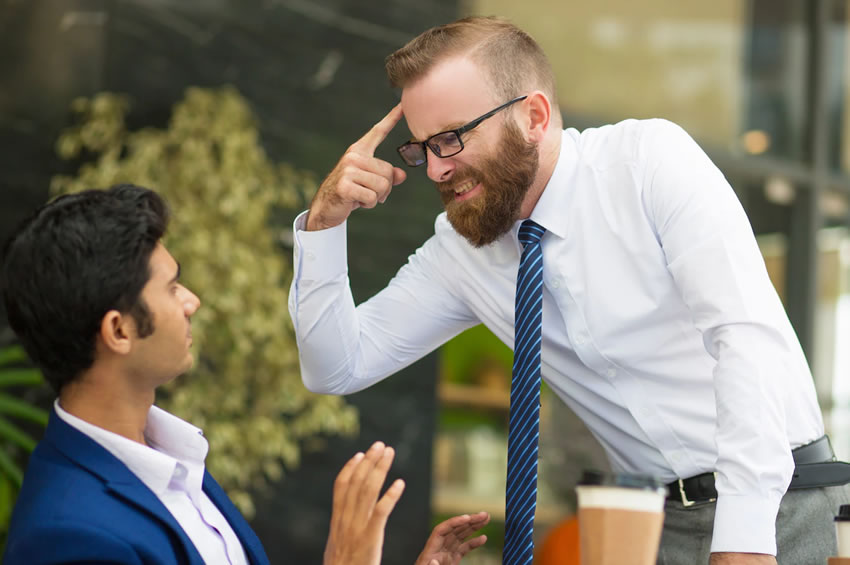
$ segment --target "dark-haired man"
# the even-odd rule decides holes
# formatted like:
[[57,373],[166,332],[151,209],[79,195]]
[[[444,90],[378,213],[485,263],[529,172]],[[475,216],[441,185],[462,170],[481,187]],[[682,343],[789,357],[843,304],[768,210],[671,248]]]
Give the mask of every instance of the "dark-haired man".
[[[61,197],[38,210],[5,246],[0,284],[11,327],[58,394],[45,435],[31,456],[9,530],[4,563],[11,565],[84,563],[161,564],[263,564],[269,562],[259,540],[215,480],[204,470],[208,444],[200,429],[154,406],[156,388],[188,370],[193,364],[191,320],[201,301],[180,282],[180,266],[160,241],[169,222],[165,202],[151,190],[121,184],[105,191],[92,190]],[[334,509],[325,558],[325,565],[378,565],[386,521],[404,488],[398,480],[379,499],[380,491],[395,452],[381,442],[354,456],[340,472],[334,487]],[[418,561],[419,565],[456,564],[465,553],[485,542],[483,536],[465,539],[489,519],[483,514],[451,518],[435,529]]]
[[[792,478],[795,468],[847,471],[833,459],[806,360],[767,273],[748,220],[730,185],[683,129],[665,120],[631,120],[583,132],[562,128],[552,69],[539,45],[518,27],[497,18],[468,18],[427,30],[386,59],[390,82],[401,89],[401,103],[347,151],[319,188],[308,212],[295,220],[295,272],[290,299],[305,383],[311,390],[342,395],[363,389],[403,368],[466,329],[482,322],[515,351],[508,452],[505,564],[531,563],[540,378],[581,417],[606,450],[615,471],[656,475],[670,484],[659,562],[665,565],[703,563],[776,564],[775,554],[784,565],[820,564],[836,551],[832,515],[850,493],[826,472]],[[403,115],[414,138],[397,148],[405,165],[423,166],[446,207],[430,237],[382,292],[355,308],[347,283],[345,221],[354,209],[382,204],[407,174],[373,154]]]

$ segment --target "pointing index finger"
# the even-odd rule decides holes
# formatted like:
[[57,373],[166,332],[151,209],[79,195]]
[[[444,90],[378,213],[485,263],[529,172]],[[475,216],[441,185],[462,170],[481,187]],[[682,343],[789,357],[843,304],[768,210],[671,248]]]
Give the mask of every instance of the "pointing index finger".
[[371,156],[399,121],[404,113],[399,102],[398,104],[366,133],[357,143],[360,148],[365,151]]

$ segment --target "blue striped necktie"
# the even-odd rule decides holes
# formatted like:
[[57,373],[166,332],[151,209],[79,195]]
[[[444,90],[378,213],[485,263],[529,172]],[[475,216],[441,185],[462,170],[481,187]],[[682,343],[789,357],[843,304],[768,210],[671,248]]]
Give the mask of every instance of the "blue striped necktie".
[[524,246],[517,277],[515,315],[514,359],[510,401],[506,498],[505,542],[503,553],[503,565],[531,565],[533,557],[533,527],[536,505],[541,369],[542,306],[543,271],[542,252],[540,240],[546,230],[531,220],[524,220],[519,231],[519,241]]

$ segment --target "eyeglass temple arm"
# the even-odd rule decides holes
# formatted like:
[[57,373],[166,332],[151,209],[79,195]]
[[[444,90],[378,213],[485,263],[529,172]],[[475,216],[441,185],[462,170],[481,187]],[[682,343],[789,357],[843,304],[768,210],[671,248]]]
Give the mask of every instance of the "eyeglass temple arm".
[[481,122],[494,115],[500,111],[515,103],[525,99],[528,95],[524,95],[519,97],[515,98],[488,112],[476,119],[455,130],[454,131],[459,135],[468,131],[478,126]]

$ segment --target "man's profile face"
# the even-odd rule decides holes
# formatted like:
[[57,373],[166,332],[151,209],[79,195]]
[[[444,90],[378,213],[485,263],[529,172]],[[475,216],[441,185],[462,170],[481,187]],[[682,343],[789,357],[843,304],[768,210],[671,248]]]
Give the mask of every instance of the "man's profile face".
[[169,253],[161,243],[156,246],[149,260],[150,277],[140,296],[150,313],[154,332],[142,339],[135,335],[132,358],[133,370],[143,379],[156,386],[169,381],[190,369],[194,360],[190,349],[192,342],[190,318],[200,306],[200,300],[179,282],[179,265]]
[[[519,216],[524,197],[535,178],[538,166],[538,147],[527,141],[513,119],[509,108],[502,113],[495,115],[463,135],[464,150],[454,156],[442,159],[427,151],[427,173],[439,191],[450,222],[456,231],[477,247],[489,244],[508,231]],[[423,140],[436,133],[459,127],[507,101],[496,99],[482,72],[475,63],[464,58],[452,58],[438,64],[426,75],[405,88],[402,94],[402,105],[409,128],[415,139]]]

